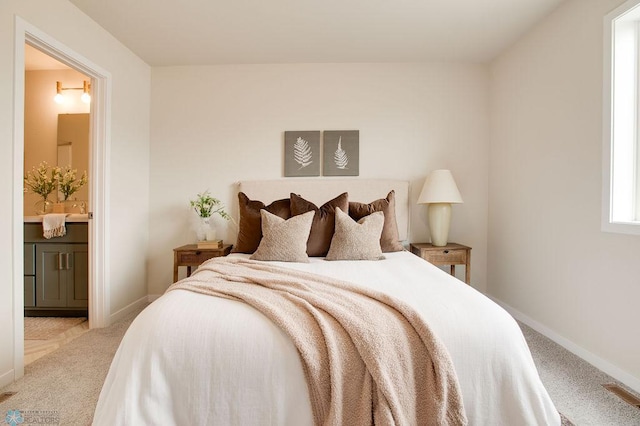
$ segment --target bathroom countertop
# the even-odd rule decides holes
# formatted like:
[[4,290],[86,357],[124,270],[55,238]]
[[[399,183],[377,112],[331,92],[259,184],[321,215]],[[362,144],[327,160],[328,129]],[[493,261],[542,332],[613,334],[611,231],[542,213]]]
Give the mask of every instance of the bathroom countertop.
[[[88,214],[77,214],[67,214],[65,222],[69,223],[76,222],[88,222]],[[24,223],[41,223],[43,220],[43,215],[33,215],[31,216],[24,216]]]

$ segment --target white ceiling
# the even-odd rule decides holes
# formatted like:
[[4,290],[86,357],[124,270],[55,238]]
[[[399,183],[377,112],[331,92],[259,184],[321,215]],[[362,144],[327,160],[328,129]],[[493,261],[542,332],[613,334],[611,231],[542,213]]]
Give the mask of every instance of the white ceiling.
[[78,7],[151,66],[260,63],[400,62],[431,61],[455,61],[488,62],[565,0],[261,0],[69,0]]

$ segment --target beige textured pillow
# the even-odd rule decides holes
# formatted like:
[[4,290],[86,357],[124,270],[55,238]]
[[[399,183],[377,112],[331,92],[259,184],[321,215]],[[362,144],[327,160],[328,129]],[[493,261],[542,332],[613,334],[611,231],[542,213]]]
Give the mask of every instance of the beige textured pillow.
[[315,212],[311,211],[285,220],[263,209],[261,211],[262,232],[263,236],[257,249],[249,259],[268,261],[303,262],[309,262],[308,257],[306,252],[307,242],[310,232]]
[[380,238],[384,224],[385,218],[383,212],[374,212],[356,222],[346,213],[342,212],[341,208],[336,208],[335,222],[335,230],[328,253],[326,257],[327,260],[377,260],[384,259],[380,244]]

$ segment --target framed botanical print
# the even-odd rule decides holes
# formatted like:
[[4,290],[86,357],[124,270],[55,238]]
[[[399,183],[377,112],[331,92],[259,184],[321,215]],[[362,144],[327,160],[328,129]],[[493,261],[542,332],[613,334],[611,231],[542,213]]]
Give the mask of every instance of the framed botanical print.
[[323,131],[323,176],[359,176],[359,130],[351,130],[349,131]]
[[284,138],[285,142],[284,149],[284,177],[320,176],[320,131],[284,131]]

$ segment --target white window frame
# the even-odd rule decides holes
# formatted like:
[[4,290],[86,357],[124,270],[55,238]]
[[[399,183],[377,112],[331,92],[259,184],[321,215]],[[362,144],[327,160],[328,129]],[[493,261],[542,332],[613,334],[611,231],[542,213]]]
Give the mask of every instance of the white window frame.
[[640,0],[629,0],[621,5],[605,16],[604,20],[603,117],[603,176],[602,199],[602,231],[640,235],[640,125],[640,48]]

